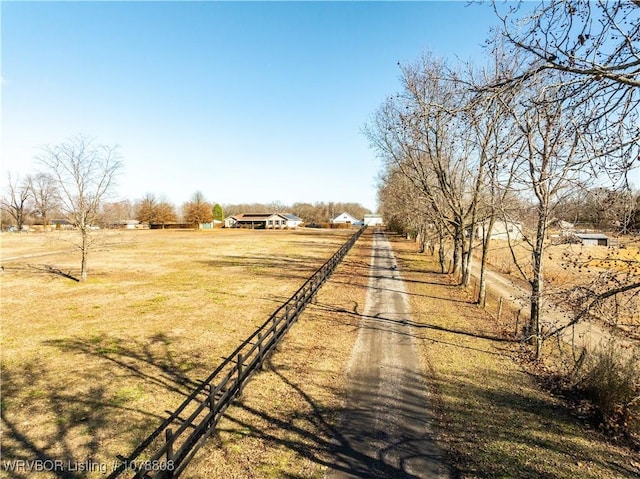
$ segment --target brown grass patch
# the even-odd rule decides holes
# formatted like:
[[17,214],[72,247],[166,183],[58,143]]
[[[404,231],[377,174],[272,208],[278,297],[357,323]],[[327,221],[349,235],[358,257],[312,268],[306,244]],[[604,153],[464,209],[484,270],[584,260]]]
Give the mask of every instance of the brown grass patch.
[[100,232],[89,258],[89,281],[80,283],[30,267],[46,264],[76,274],[79,260],[70,241],[73,232],[2,236],[2,380],[3,460],[60,459],[79,463],[89,459],[110,468],[117,453],[125,455],[182,401],[198,380],[207,376],[228,354],[281,304],[345,241],[352,231],[213,231],[150,231]]
[[370,232],[361,238],[290,331],[262,372],[254,377],[238,402],[227,410],[213,437],[198,454],[184,477],[267,478],[297,477],[314,478],[323,477],[336,431],[335,427],[344,406],[346,369],[357,334],[359,315],[363,310],[368,278],[371,238]]

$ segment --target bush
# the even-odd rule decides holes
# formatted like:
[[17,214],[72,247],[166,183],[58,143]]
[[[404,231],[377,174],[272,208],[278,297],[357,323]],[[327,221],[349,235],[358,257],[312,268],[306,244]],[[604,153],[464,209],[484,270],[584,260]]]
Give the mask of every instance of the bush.
[[602,425],[607,431],[616,435],[633,436],[640,431],[640,357],[637,350],[621,346],[613,341],[587,357],[578,375],[578,380],[576,387],[584,398],[591,402],[595,412]]

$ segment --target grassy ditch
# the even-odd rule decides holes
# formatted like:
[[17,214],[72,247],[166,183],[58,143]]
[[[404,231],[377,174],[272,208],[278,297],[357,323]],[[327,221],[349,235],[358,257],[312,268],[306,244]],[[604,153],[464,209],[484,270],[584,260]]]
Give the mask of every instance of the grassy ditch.
[[416,253],[415,244],[399,238],[393,238],[393,245],[407,284],[414,320],[420,324],[418,330],[425,367],[429,372],[432,395],[439,419],[436,428],[438,439],[447,453],[447,459],[461,478],[607,478],[640,477],[640,458],[628,449],[611,445],[602,434],[571,414],[563,402],[540,389],[532,376],[517,359],[522,353],[520,344],[506,340],[505,329],[492,315],[473,304],[469,293],[451,283],[451,277],[440,274],[434,257]]

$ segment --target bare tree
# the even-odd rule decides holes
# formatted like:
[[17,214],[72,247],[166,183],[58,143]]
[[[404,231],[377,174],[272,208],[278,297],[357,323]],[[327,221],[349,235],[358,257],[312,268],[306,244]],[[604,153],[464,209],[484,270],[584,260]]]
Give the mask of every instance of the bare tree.
[[5,193],[0,200],[0,207],[12,217],[16,223],[18,231],[22,231],[26,218],[31,212],[32,200],[31,183],[31,177],[28,176],[21,180],[19,175],[13,176],[9,172],[7,175],[7,184]]
[[40,163],[47,168],[50,174],[55,178],[60,195],[60,208],[65,215],[80,232],[81,240],[79,246],[81,254],[81,281],[85,281],[88,277],[87,268],[87,259],[90,248],[90,233],[92,228],[96,223],[100,213],[100,205],[112,190],[116,176],[122,166],[117,146],[98,145],[91,139],[84,136],[76,136],[65,142],[52,147],[45,147],[42,154],[38,157]]
[[[523,54],[527,60],[522,69],[495,82],[494,87],[511,86],[521,91],[534,91],[525,109],[514,110],[514,118],[518,118],[527,152],[529,187],[534,193],[537,216],[535,240],[531,237],[533,274],[530,280],[532,287],[532,333],[540,340],[547,336],[540,328],[539,319],[543,280],[543,261],[540,252],[544,250],[544,233],[550,221],[554,220],[553,208],[564,204],[562,191],[572,184],[587,191],[593,187],[596,177],[600,186],[623,189],[624,199],[630,198],[627,174],[638,161],[640,85],[640,2],[623,0],[551,0],[541,2],[524,14],[521,4],[504,5],[494,1],[494,9],[501,22],[500,39],[511,45],[513,54]],[[612,282],[610,291],[600,288],[595,300],[629,292],[635,281],[625,284]],[[622,230],[630,220],[630,205],[625,205]]]
[[31,192],[34,202],[34,214],[40,217],[44,227],[48,226],[49,222],[49,214],[59,206],[59,193],[56,184],[55,178],[49,174],[45,173],[37,173],[32,178],[30,184]]
[[512,183],[518,167],[518,148],[522,147],[511,113],[513,107],[514,95],[512,90],[493,91],[483,89],[484,85],[491,84],[504,75],[518,60],[511,57],[512,63],[508,64],[502,48],[496,48],[492,53],[493,64],[477,72],[473,68],[468,72],[466,82],[471,90],[477,92],[467,106],[468,124],[475,143],[475,153],[479,158],[478,164],[482,167],[476,181],[483,183],[482,188],[475,189],[479,197],[474,203],[474,208],[478,210],[476,220],[472,221],[474,225],[479,223],[481,254],[477,303],[484,304],[486,296],[486,283],[485,276],[489,250],[493,229],[497,221],[505,223],[510,219],[508,199],[512,193]]
[[99,218],[101,225],[107,227],[111,227],[115,225],[121,225],[128,220],[134,219],[133,208],[129,200],[122,200],[120,201],[105,203],[102,206]]
[[470,279],[472,262],[472,252],[475,245],[476,226],[480,218],[479,204],[485,184],[487,162],[491,157],[478,141],[478,116],[472,112],[478,105],[468,84],[460,80],[460,74],[446,66],[442,61],[426,56],[414,65],[402,67],[403,91],[385,102],[365,131],[371,142],[385,162],[385,167],[405,175],[413,187],[415,195],[424,200],[428,206],[431,228],[440,235],[439,243],[443,243],[446,235],[452,240],[452,273],[460,276],[461,284],[467,285]]
[[523,7],[520,3],[509,3],[504,10],[504,5],[494,0],[494,9],[502,24],[502,36],[519,50],[526,51],[532,58],[530,67],[521,76],[526,77],[544,70],[554,70],[570,74],[591,92],[598,90],[602,93],[611,94],[613,90],[630,90],[640,88],[640,2],[625,0],[550,0],[541,2],[528,13],[521,15]]

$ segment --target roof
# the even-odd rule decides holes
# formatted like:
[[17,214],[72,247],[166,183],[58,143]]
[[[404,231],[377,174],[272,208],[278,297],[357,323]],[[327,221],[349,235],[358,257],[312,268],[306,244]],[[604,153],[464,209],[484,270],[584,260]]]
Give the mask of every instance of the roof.
[[608,239],[608,236],[605,235],[600,233],[575,233],[575,236],[581,239]]
[[350,222],[360,221],[359,220],[347,212],[344,212],[338,215],[334,218],[333,219],[334,222],[342,217],[347,216],[350,220],[354,220]]
[[296,216],[291,214],[273,213],[253,213],[249,214],[240,214],[229,217],[238,221],[265,221],[273,217],[279,217],[283,219],[295,221],[302,221],[302,219]]
[[365,213],[364,218],[380,218],[383,216],[379,214],[366,214]]

